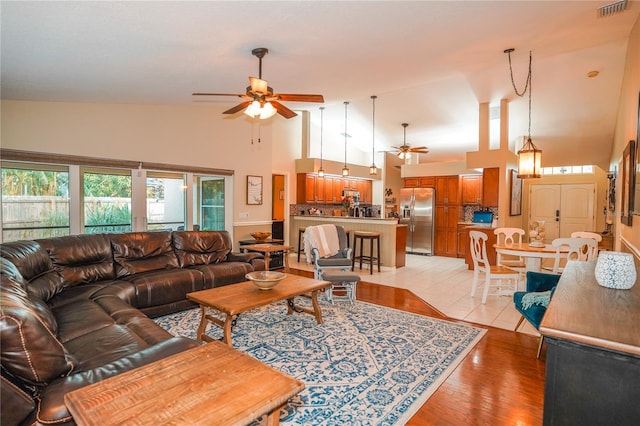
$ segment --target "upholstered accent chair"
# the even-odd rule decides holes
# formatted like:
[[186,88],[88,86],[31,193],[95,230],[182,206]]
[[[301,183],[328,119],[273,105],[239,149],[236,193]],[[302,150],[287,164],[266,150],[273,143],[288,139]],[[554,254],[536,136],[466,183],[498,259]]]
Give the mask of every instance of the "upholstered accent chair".
[[[513,297],[515,308],[522,315],[514,330],[517,331],[520,326],[525,319],[537,330],[543,318],[550,300],[560,278],[560,274],[552,274],[530,271],[526,273],[526,291],[520,292],[515,292]],[[540,356],[544,337],[541,334],[537,352],[537,358],[541,357]]]
[[[352,264],[352,249],[348,245],[348,239],[344,227],[338,225],[334,225],[338,234],[339,244],[339,252],[333,256],[322,258],[319,251],[316,247],[311,246],[311,258],[314,265],[314,279],[321,279],[322,272],[326,270],[343,271],[351,270]],[[311,226],[307,226],[305,232],[310,231]]]

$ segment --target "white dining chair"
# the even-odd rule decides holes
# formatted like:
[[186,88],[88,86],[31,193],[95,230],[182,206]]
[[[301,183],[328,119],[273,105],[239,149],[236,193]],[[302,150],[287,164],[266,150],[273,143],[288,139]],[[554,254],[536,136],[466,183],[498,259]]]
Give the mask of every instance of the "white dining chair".
[[[525,231],[520,228],[515,228],[503,227],[501,228],[497,228],[493,231],[497,238],[496,244],[521,244]],[[501,253],[497,253],[496,265],[507,267],[522,273],[526,273],[526,266],[525,261],[522,257],[510,258],[504,258]]]
[[552,241],[552,246],[556,248],[556,254],[553,267],[552,272],[560,275],[563,271],[562,261],[566,260],[589,261],[597,258],[598,254],[598,245],[596,240],[592,238],[557,238]]
[[585,231],[577,231],[571,233],[571,238],[590,238],[595,239],[598,244],[602,241],[602,235],[598,233],[591,232]]
[[[502,266],[489,264],[486,246],[486,242],[488,238],[487,234],[477,231],[469,231],[471,259],[472,257],[474,268],[474,274],[472,283],[471,296],[474,297],[477,288],[480,284],[484,285],[482,299],[482,304],[485,304],[489,293],[489,287],[497,287],[498,291],[493,295],[512,295],[517,288],[520,277],[518,272]],[[503,292],[504,286],[510,286],[507,292]],[[480,280],[483,273],[484,279]]]

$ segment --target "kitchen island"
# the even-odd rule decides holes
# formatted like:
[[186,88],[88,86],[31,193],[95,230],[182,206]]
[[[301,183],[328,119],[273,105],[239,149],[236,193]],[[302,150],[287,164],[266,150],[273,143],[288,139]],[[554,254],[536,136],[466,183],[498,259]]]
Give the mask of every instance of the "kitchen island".
[[[383,266],[398,267],[404,266],[404,255],[406,248],[406,225],[399,225],[397,219],[391,218],[378,218],[335,216],[296,215],[291,217],[291,222],[290,236],[297,236],[300,228],[310,226],[325,224],[333,224],[343,226],[348,232],[361,231],[378,232],[381,234],[380,239],[381,261]],[[350,235],[350,245],[353,246],[353,234]],[[369,247],[364,247],[365,254],[368,254]]]

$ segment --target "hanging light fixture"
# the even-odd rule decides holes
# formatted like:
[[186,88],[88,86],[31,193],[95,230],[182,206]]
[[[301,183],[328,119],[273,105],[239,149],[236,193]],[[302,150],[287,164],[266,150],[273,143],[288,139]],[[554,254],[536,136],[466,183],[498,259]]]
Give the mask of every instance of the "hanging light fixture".
[[277,110],[273,107],[271,103],[267,101],[262,103],[256,99],[245,109],[244,113],[249,116],[253,118],[266,119],[271,117],[277,113]]
[[321,122],[320,143],[320,167],[318,170],[318,174],[319,178],[324,176],[323,163],[323,113],[324,107],[319,107],[321,114]]
[[375,164],[375,101],[377,98],[376,94],[371,96],[372,102],[372,163],[369,169],[369,175],[377,175],[377,167]]
[[342,170],[342,176],[349,176],[349,169],[347,166],[347,138],[349,137],[347,131],[347,110],[349,102],[345,101],[344,103],[345,107],[345,115],[344,136],[344,154],[345,152],[344,159],[344,166]]
[[397,155],[400,159],[404,160],[409,159],[411,158],[411,154],[409,150],[409,147],[406,142],[406,128],[407,128],[409,124],[407,123],[402,123],[403,129],[403,144],[400,148],[400,150]]
[[511,60],[511,54],[515,49],[511,48],[503,51],[508,54],[511,82],[516,94],[522,98],[528,90],[528,135],[522,149],[518,151],[518,171],[517,176],[520,178],[541,178],[541,157],[542,151],[533,144],[531,137],[531,101],[532,79],[532,55],[530,50],[529,55],[529,62],[528,75],[523,92],[519,92],[514,82]]

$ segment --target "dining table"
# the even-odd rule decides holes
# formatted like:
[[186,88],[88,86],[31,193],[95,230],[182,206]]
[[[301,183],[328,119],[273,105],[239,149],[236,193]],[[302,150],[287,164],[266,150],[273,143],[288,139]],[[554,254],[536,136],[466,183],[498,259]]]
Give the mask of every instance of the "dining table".
[[526,271],[534,271],[539,272],[541,269],[542,259],[555,259],[559,254],[568,253],[568,247],[561,246],[559,250],[551,244],[545,244],[541,247],[529,245],[529,243],[522,242],[509,244],[501,243],[493,244],[497,254],[498,253],[504,255],[515,256],[523,258],[525,262]]

